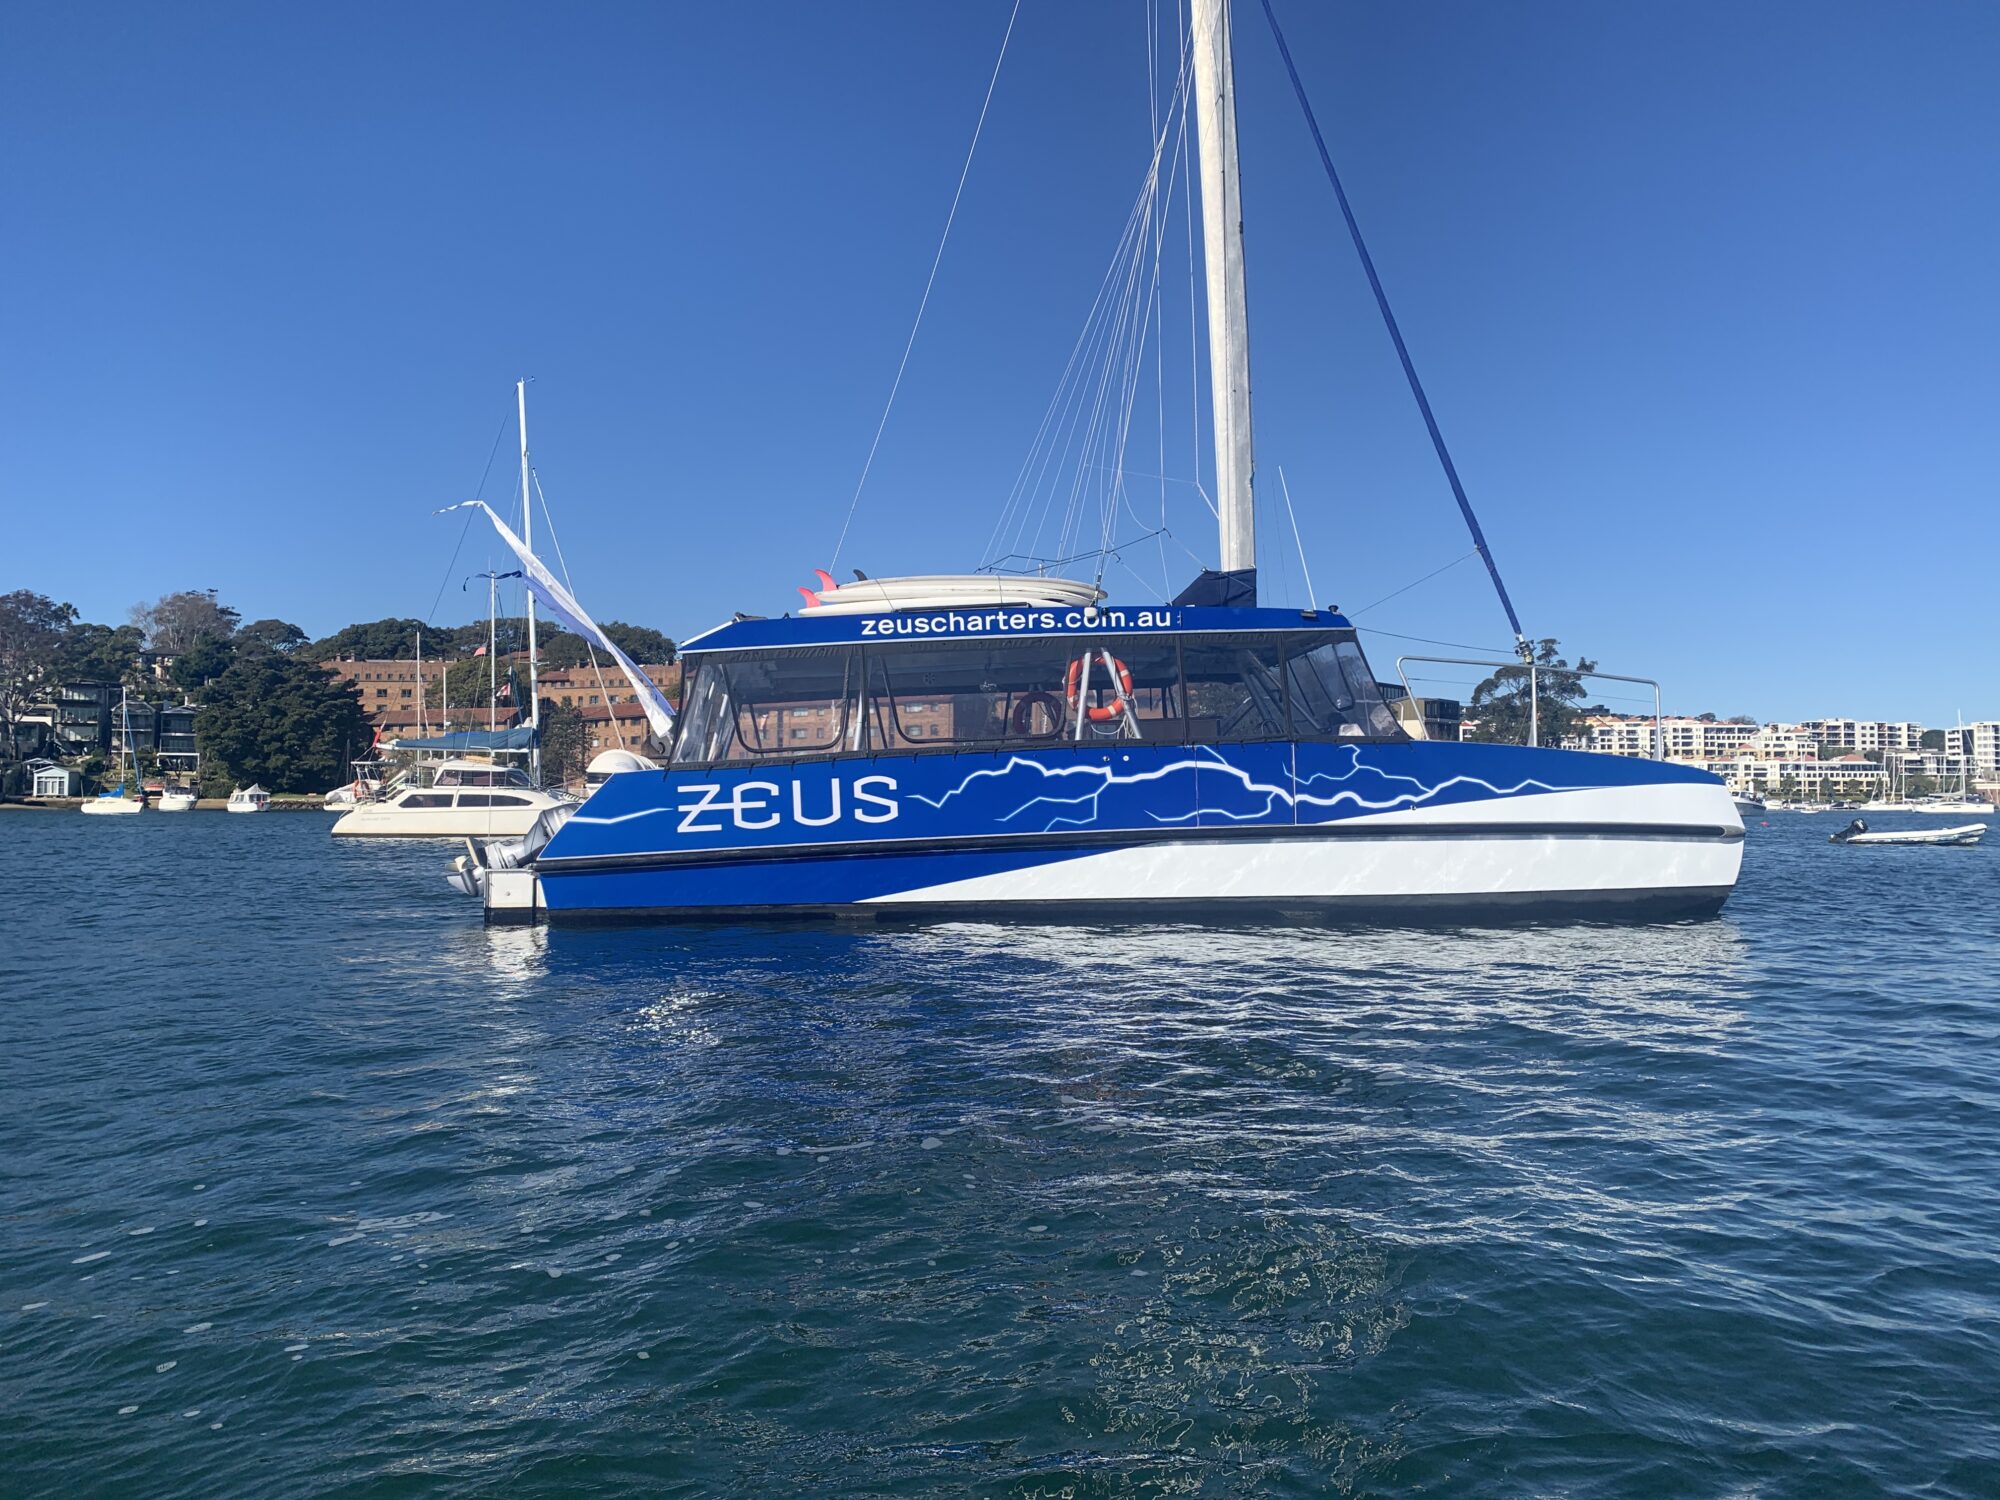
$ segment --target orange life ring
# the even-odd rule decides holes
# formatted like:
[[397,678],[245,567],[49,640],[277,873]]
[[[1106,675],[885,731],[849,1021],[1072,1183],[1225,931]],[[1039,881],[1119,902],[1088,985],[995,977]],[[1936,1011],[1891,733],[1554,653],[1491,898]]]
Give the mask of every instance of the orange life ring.
[[[1089,722],[1102,723],[1122,717],[1126,711],[1128,700],[1133,693],[1133,681],[1128,667],[1120,658],[1109,657],[1121,693],[1108,705],[1089,707],[1084,713]],[[1066,685],[1066,700],[1073,710],[1079,701],[1082,673],[1087,657],[1072,660],[1068,670]]]

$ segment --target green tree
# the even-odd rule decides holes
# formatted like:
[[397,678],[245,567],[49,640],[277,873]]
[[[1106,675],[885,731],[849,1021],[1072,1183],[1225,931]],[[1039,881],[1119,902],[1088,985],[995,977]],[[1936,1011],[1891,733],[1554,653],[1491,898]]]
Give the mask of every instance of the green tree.
[[1944,730],[1934,728],[1922,731],[1920,737],[1920,747],[1925,750],[1936,751],[1943,751],[1946,746],[1946,735]]
[[0,596],[0,750],[11,751],[15,721],[52,672],[65,634],[77,617],[73,607],[28,590],[16,590]]
[[235,643],[229,640],[210,638],[202,640],[175,658],[169,672],[170,679],[185,691],[198,692],[209,682],[223,675],[234,661],[237,651]]
[[[634,662],[651,665],[672,663],[677,659],[675,642],[655,629],[614,621],[603,624],[604,631]],[[589,665],[591,646],[581,636],[565,632],[554,640],[542,642],[541,658],[543,665],[553,668],[570,668]],[[606,658],[599,652],[600,663]]]
[[109,684],[139,683],[138,660],[144,637],[141,628],[131,624],[114,627],[84,622],[73,625],[65,632],[57,648],[51,668],[51,677],[60,682],[85,682]]
[[591,758],[585,721],[580,710],[544,698],[540,705],[541,760],[545,780],[552,785],[561,785],[581,777]]
[[213,791],[228,783],[258,782],[273,792],[315,792],[346,778],[346,748],[367,743],[368,736],[357,688],[311,662],[252,645],[241,649],[228,669],[208,687],[195,726],[204,759],[204,782]]
[[366,660],[410,660],[414,657],[419,633],[423,633],[427,653],[436,654],[452,632],[434,633],[425,631],[424,622],[413,618],[386,618],[381,620],[347,625],[333,635],[308,644],[300,653],[316,661],[348,658]]
[[[1512,665],[1498,669],[1475,688],[1466,716],[1478,722],[1471,738],[1491,743],[1528,744],[1532,716],[1530,671],[1526,665]],[[1539,735],[1542,745],[1553,745],[1572,730],[1584,711],[1580,706],[1583,696],[1582,674],[1594,671],[1597,664],[1581,656],[1573,667],[1558,654],[1559,641],[1546,637],[1535,644],[1534,692],[1539,701]]]
[[241,626],[236,637],[239,642],[258,644],[288,655],[308,641],[305,633],[299,626],[277,619],[263,619]]
[[241,617],[235,609],[220,604],[212,591],[181,591],[163,596],[152,603],[133,606],[130,622],[139,627],[145,636],[145,649],[158,655],[177,656],[205,640],[231,638]]

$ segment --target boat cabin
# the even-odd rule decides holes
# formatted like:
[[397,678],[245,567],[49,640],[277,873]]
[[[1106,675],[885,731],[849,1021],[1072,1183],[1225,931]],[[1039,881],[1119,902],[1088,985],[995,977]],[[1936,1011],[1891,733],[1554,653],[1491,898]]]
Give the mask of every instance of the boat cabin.
[[973,608],[738,621],[685,645],[686,693],[671,760],[676,768],[830,757],[1102,747],[1119,742],[1205,746],[1258,741],[1397,741],[1409,738],[1372,674],[1349,621],[1329,611],[1105,605],[1083,609]]

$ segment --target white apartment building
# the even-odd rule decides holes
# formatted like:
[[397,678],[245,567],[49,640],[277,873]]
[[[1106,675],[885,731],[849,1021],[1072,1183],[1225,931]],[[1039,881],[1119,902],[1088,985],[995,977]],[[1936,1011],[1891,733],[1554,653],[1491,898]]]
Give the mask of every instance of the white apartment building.
[[1952,745],[1955,737],[1957,744],[1953,747],[1969,758],[1976,775],[1992,776],[2000,773],[2000,721],[1983,721],[1946,731],[1948,746]]
[[1816,755],[1796,758],[1763,758],[1747,752],[1731,760],[1709,762],[1705,768],[1722,777],[1732,790],[1772,795],[1789,783],[1792,788],[1817,794],[1823,788],[1842,800],[1864,800],[1874,796],[1883,783],[1885,774],[1881,766],[1858,754],[1823,760]]
[[1924,726],[1915,722],[1862,721],[1847,719],[1825,719],[1803,722],[1797,728],[1817,741],[1824,751],[1864,754],[1871,751],[1914,751],[1920,749]]

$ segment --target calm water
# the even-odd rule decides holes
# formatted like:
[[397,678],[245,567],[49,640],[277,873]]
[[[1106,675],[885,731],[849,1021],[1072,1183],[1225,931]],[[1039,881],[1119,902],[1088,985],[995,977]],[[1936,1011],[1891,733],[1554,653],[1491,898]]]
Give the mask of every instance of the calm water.
[[1830,849],[1832,819],[1777,815],[1752,833],[1744,886],[1722,921],[1696,926],[1439,933],[1081,929],[490,931],[438,879],[446,847],[334,845],[320,815],[86,817],[0,815],[0,1388],[7,1495],[685,1495],[2000,1495],[2000,850]]

